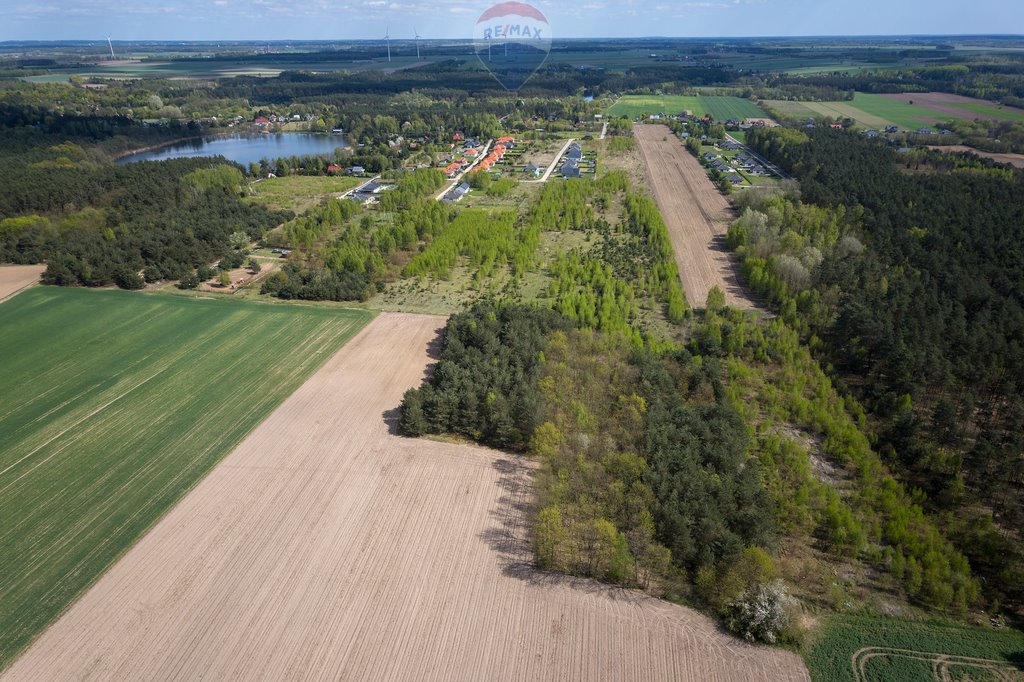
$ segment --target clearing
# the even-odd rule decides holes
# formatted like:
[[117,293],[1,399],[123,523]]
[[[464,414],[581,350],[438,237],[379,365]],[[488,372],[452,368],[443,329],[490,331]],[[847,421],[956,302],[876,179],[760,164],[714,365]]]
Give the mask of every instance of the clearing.
[[350,176],[311,176],[292,175],[283,177],[260,179],[249,184],[249,200],[265,205],[273,209],[291,210],[297,213],[301,213],[320,203],[323,199],[341,194],[365,182],[366,178]]
[[35,286],[0,305],[0,501],[0,667],[4,666],[87,588],[251,430],[373,316],[363,311],[246,303],[221,299]]
[[716,285],[724,292],[728,305],[748,309],[756,306],[738,281],[738,267],[724,244],[724,236],[734,215],[727,200],[709,178],[705,170],[666,125],[635,125],[633,130],[646,165],[650,186],[669,231],[684,290],[691,307],[703,307],[709,291]]
[[935,145],[928,145],[929,149],[950,153],[963,152],[967,152],[972,153],[981,157],[991,159],[1000,163],[1009,164],[1024,169],[1024,154],[1016,153],[996,153],[983,151],[969,146],[961,145],[947,145],[943,146]]
[[568,680],[807,680],[800,657],[788,651],[751,645],[723,633],[712,619],[641,593],[534,570],[525,536],[531,496],[529,467],[522,458],[474,446],[402,438],[391,433],[403,391],[422,381],[445,318],[383,312],[261,424],[12,665],[4,680],[73,678],[136,679]]
[[12,296],[26,288],[38,283],[41,275],[45,271],[46,265],[0,265],[0,302]]

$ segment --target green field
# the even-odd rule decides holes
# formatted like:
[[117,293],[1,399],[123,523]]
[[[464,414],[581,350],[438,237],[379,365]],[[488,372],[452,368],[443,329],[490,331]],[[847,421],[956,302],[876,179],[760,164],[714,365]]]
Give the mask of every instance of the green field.
[[978,118],[986,118],[1000,120],[1020,122],[1024,121],[1024,110],[1009,107],[1005,107],[992,103],[979,102],[975,103],[959,102],[949,102],[948,105],[964,111],[963,118],[971,119]]
[[634,118],[644,114],[664,113],[670,115],[676,115],[688,110],[699,117],[709,113],[715,120],[727,120],[731,118],[765,117],[768,115],[751,101],[742,98],[729,96],[711,96],[707,95],[691,96],[664,95],[659,96],[623,95],[607,111],[608,115]]
[[801,118],[820,116],[834,118],[849,118],[855,120],[857,124],[865,128],[880,129],[890,125],[896,125],[904,129],[914,130],[921,127],[934,126],[943,116],[922,106],[892,99],[875,94],[857,92],[851,102],[804,102],[770,101],[766,105],[782,114]]
[[370,312],[123,292],[36,287],[0,304],[0,495],[0,670],[280,403],[373,317]]
[[[805,656],[812,680],[832,682],[867,680],[874,682],[937,682],[932,663],[940,656],[948,657],[945,667],[952,679],[994,680],[1018,678],[1005,675],[1016,667],[1024,670],[1024,633],[1016,630],[972,627],[943,621],[916,621],[880,616],[851,616],[831,616],[825,623],[822,632]],[[863,678],[855,671],[855,665],[863,671]]]

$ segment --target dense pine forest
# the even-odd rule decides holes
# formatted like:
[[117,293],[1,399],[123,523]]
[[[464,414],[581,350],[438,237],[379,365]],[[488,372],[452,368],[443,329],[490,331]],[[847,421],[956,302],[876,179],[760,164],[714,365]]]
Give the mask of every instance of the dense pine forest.
[[752,199],[729,236],[744,258],[744,270],[752,286],[774,304],[872,413],[878,445],[907,483],[925,492],[930,508],[949,515],[948,527],[975,567],[1002,598],[1018,603],[1024,589],[1024,565],[1015,532],[1024,525],[1024,249],[1024,173],[976,161],[951,170],[899,171],[893,149],[846,132],[823,130],[801,133],[785,129],[751,135],[753,145],[800,180],[800,199],[772,195]]

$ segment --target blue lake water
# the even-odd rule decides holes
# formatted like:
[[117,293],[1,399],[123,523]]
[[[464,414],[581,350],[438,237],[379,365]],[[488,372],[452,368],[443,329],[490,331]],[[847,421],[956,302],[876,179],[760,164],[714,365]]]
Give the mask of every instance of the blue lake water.
[[130,155],[119,159],[117,163],[129,163],[133,162],[204,156],[221,156],[244,165],[264,159],[273,159],[283,157],[333,154],[336,148],[348,146],[344,138],[338,135],[299,133],[266,134],[221,136],[190,140],[148,151]]

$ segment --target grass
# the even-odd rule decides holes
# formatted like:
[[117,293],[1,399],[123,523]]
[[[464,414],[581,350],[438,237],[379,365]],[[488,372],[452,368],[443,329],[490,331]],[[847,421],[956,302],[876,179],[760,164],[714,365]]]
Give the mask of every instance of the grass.
[[[880,655],[868,659],[863,665],[867,680],[935,681],[930,660],[918,660],[918,655],[883,650],[903,649],[929,654],[990,659],[1002,665],[1024,666],[1024,633],[1016,630],[972,627],[944,621],[917,621],[881,616],[855,615],[833,615],[826,620],[821,632],[804,656],[812,679],[833,682],[861,680],[855,673],[853,662],[855,652],[866,647],[881,647]],[[960,675],[968,673],[975,679],[989,679],[990,670],[958,664],[950,669],[954,679],[963,679]]]
[[926,126],[932,126],[943,116],[922,106],[892,99],[875,94],[857,92],[852,101],[830,102],[803,102],[769,101],[766,105],[782,114],[802,118],[821,116],[836,118],[849,118],[865,128],[880,129],[893,125],[912,130]]
[[66,608],[221,459],[373,316],[367,311],[264,305],[209,298],[39,287],[24,292],[0,305],[0,396],[0,502],[0,670]]
[[965,111],[963,118],[972,119],[977,117],[982,118],[1020,122],[1024,121],[1024,110],[1005,107],[994,104],[980,102],[976,103],[962,102],[948,102],[947,105]]
[[632,119],[644,114],[664,113],[670,115],[676,115],[687,110],[698,116],[709,114],[716,120],[726,120],[733,118],[765,117],[768,115],[751,101],[739,97],[702,95],[696,96],[687,96],[667,95],[657,96],[623,95],[606,111],[609,116],[626,116]]
[[250,200],[277,209],[286,209],[300,213],[324,198],[344,192],[366,181],[367,178],[344,176],[304,176],[294,175],[290,176],[264,179],[250,184]]

